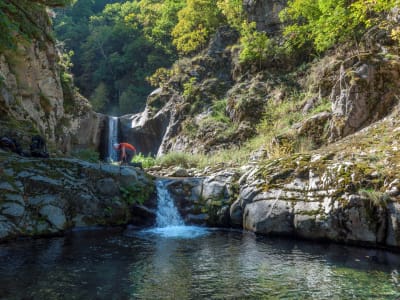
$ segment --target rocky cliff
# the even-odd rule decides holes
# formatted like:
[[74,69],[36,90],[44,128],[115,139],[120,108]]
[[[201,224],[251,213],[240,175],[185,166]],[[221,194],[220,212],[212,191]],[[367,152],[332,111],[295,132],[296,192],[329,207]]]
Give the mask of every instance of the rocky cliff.
[[45,159],[23,158],[0,151],[0,241],[22,236],[52,235],[80,227],[121,225],[132,224],[141,226],[154,224],[156,205],[152,178],[141,171],[130,167],[122,167],[105,164],[93,164],[74,159]]
[[237,227],[261,234],[295,236],[308,239],[333,241],[345,243],[400,248],[399,228],[400,224],[400,178],[397,170],[400,162],[398,152],[400,140],[399,130],[400,126],[398,108],[391,115],[357,133],[319,150],[308,153],[292,155],[272,160],[263,160],[251,165],[244,166],[240,169],[222,170],[201,178],[174,179],[167,185],[185,219],[192,223],[202,223],[214,226]]
[[[0,135],[7,135],[15,138],[25,146],[29,145],[30,137],[35,134],[39,134],[45,137],[52,146],[52,151],[57,150],[67,154],[73,149],[88,148],[96,149],[99,147],[101,131],[104,126],[105,119],[103,115],[95,113],[91,108],[87,100],[80,96],[73,84],[71,75],[66,73],[62,65],[60,52],[56,49],[55,42],[46,36],[29,42],[21,42],[15,50],[7,50],[0,54]],[[49,22],[41,22],[47,26],[44,30],[50,31]],[[48,15],[40,16],[47,21]]]

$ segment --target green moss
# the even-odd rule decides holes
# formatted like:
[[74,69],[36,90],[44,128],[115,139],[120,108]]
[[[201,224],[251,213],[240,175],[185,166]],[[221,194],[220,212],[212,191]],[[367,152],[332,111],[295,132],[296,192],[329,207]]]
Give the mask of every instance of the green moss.
[[120,191],[122,196],[122,200],[126,202],[128,205],[137,204],[143,205],[146,201],[148,201],[153,193],[155,188],[153,184],[148,185],[138,182],[135,183],[127,186],[120,187]]

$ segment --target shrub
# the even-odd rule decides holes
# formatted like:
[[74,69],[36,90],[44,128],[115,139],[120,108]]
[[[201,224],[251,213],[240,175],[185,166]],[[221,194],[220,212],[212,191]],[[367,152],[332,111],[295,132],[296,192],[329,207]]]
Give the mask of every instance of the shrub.
[[180,166],[186,168],[191,167],[195,167],[197,164],[196,159],[197,161],[196,156],[193,155],[188,153],[180,152],[171,152],[169,153],[164,155],[156,159],[156,164],[165,167],[176,166]]
[[241,37],[240,41],[241,47],[241,51],[239,57],[241,63],[257,63],[260,69],[261,68],[262,62],[267,59],[267,57],[275,52],[273,42],[268,37],[265,32],[261,32],[257,31],[255,22],[249,23],[243,22],[241,33]]
[[144,156],[141,152],[133,157],[132,162],[139,163],[141,163],[143,168],[148,168],[154,166],[156,161],[155,158],[150,155],[146,156]]
[[122,195],[122,199],[127,203],[131,205],[136,204],[143,205],[145,201],[149,199],[151,195],[154,191],[154,185],[146,185],[138,183],[136,183],[128,186],[122,187],[120,187],[120,191]]
[[380,13],[394,8],[396,4],[396,0],[360,0],[356,1],[336,0],[326,0],[322,1],[310,0],[290,0],[288,5],[280,14],[281,20],[288,24],[284,30],[284,34],[288,39],[288,45],[295,48],[299,48],[311,42],[317,51],[321,52],[340,42],[346,41],[358,37],[362,34],[369,28],[380,22],[378,17]]

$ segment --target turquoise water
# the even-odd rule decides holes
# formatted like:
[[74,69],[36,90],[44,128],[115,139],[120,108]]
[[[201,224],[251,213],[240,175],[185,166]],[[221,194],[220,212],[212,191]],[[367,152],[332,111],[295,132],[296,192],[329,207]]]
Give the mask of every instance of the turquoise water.
[[0,245],[0,299],[7,299],[400,299],[400,256],[396,253],[330,244],[324,244],[284,239],[262,237],[242,231],[225,231],[191,227],[157,231],[118,230],[75,232],[63,237],[48,239],[24,240]]

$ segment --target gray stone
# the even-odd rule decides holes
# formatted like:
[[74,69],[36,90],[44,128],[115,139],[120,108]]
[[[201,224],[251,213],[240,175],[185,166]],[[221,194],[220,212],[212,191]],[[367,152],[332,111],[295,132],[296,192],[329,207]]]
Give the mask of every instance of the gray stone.
[[64,213],[62,209],[58,207],[51,205],[47,205],[43,207],[42,207],[39,212],[42,216],[47,218],[47,219],[56,229],[61,230],[65,228],[66,224],[66,218]]
[[98,180],[96,183],[97,190],[98,190],[100,194],[107,196],[111,196],[118,195],[119,193],[119,188],[115,181],[111,178],[106,178],[104,179]]
[[231,205],[230,210],[230,221],[233,226],[240,226],[241,228],[243,221],[243,210],[239,200],[237,200]]
[[289,234],[294,232],[293,223],[293,215],[290,203],[280,200],[263,200],[247,204],[244,211],[244,216],[243,223],[244,229],[250,230],[254,232],[266,234],[271,233],[276,233]]
[[58,195],[46,194],[45,194],[37,196],[29,197],[28,202],[30,205],[37,206],[45,205],[54,204],[54,205],[58,203],[60,199],[60,196]]
[[387,233],[386,244],[390,246],[399,247],[400,245],[400,204],[398,203],[392,202],[388,204],[388,224]]
[[3,239],[8,237],[14,233],[15,231],[15,225],[8,221],[3,221],[5,220],[1,221],[0,222],[0,239]]
[[25,171],[23,171],[17,174],[18,179],[19,178],[25,178],[30,177],[35,175],[36,174],[31,172]]
[[25,208],[19,204],[10,202],[6,202],[8,203],[4,203],[1,207],[1,213],[4,215],[14,217],[19,217],[23,216],[24,212],[25,212]]
[[221,182],[215,181],[205,180],[203,184],[203,191],[202,195],[203,199],[215,199],[224,197],[224,195],[226,188],[226,184]]
[[10,183],[6,182],[0,182],[0,190],[7,191],[15,192],[16,190]]
[[189,177],[189,174],[186,169],[179,167],[177,168],[175,168],[172,173],[171,173],[167,176],[174,177]]
[[56,180],[51,178],[39,175],[34,175],[36,176],[31,176],[30,179],[31,180],[42,183],[43,184],[54,186],[62,186],[62,184],[60,180]]
[[8,193],[4,195],[4,197],[5,201],[10,202],[16,202],[22,205],[23,207],[25,204],[25,203],[22,195],[18,194],[10,194]]

